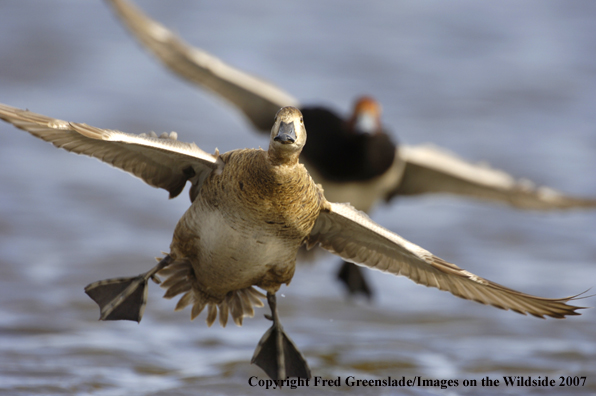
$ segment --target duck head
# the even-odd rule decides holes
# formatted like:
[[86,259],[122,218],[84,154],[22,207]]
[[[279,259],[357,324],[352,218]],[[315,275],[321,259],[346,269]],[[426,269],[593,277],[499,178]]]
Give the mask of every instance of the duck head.
[[298,162],[298,158],[306,142],[306,136],[307,136],[302,114],[297,108],[289,106],[280,109],[275,116],[274,124],[271,130],[269,150],[269,154],[272,160],[276,163],[291,163]]
[[361,133],[373,135],[382,132],[381,122],[380,119],[382,111],[381,105],[374,99],[368,96],[364,96],[357,99],[355,103],[353,113],[348,123],[348,129],[355,133]]

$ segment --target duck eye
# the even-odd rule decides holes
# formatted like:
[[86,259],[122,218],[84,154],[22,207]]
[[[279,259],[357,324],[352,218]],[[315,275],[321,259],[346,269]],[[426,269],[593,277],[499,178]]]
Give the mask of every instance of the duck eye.
[[300,124],[303,125],[304,124],[303,119],[303,117],[300,117]]

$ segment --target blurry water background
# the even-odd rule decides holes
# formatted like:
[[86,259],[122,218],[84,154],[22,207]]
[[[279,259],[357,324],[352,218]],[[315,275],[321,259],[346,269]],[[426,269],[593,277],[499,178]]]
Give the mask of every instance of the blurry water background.
[[[596,4],[592,1],[375,1],[240,1],[214,2],[138,0],[137,5],[192,43],[239,67],[278,84],[307,104],[325,104],[347,114],[356,95],[372,94],[384,105],[383,121],[399,141],[411,144],[432,142],[474,161],[484,161],[507,171],[579,196],[596,196]],[[98,308],[83,292],[84,285],[103,278],[134,275],[154,265],[153,257],[168,249],[174,225],[189,205],[186,193],[168,202],[167,194],[97,161],[65,153],[2,122],[0,152],[0,393],[10,395],[192,395],[262,394],[263,389],[248,386],[249,376],[266,376],[249,362],[257,342],[270,323],[262,317],[265,307],[241,327],[206,327],[203,315],[191,323],[188,311],[173,312],[175,302],[162,299],[160,288],[152,284],[143,322],[97,322]],[[596,390],[596,311],[563,320],[541,320],[477,304],[382,273],[367,272],[378,293],[373,304],[347,300],[334,278],[338,259],[326,255],[314,266],[300,266],[290,287],[281,289],[279,298],[283,324],[307,358],[314,375],[328,377],[459,379],[458,388],[305,388],[283,392],[335,394],[341,390],[354,394],[594,394]],[[177,131],[181,140],[194,141],[206,151],[267,146],[267,138],[256,134],[240,114],[226,104],[170,74],[130,37],[105,2],[3,0],[0,6],[0,102],[63,119],[135,133]],[[446,197],[401,198],[371,214],[376,221],[447,260],[494,281],[522,291],[546,297],[559,297],[578,293],[596,285],[596,212],[534,213]],[[502,376],[546,377],[587,376],[585,387],[504,388]],[[481,378],[501,379],[499,388],[480,388]],[[463,379],[477,379],[478,387],[463,387]],[[595,297],[577,303],[594,307]]]

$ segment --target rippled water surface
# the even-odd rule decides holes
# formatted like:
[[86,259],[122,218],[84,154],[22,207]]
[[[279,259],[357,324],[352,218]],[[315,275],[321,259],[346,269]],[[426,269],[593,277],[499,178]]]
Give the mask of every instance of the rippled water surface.
[[[230,63],[275,82],[306,103],[322,103],[347,113],[356,95],[367,93],[377,96],[384,106],[384,122],[399,140],[410,144],[433,142],[475,161],[484,160],[509,172],[577,195],[596,196],[596,3],[589,1],[422,2],[418,1],[168,2],[137,0],[143,9],[191,41]],[[98,279],[138,274],[153,265],[153,257],[168,249],[174,225],[189,204],[185,195],[169,202],[167,195],[97,161],[68,154],[2,122],[0,152],[0,393],[11,395],[209,395],[262,394],[263,389],[248,385],[248,378],[265,374],[249,364],[255,345],[269,324],[260,312],[241,327],[207,328],[202,317],[190,323],[188,311],[173,312],[174,302],[161,299],[162,291],[152,284],[143,323],[97,322],[98,309],[83,292],[83,286]],[[284,326],[306,356],[315,375],[330,379],[352,376],[360,379],[407,378],[457,379],[460,386],[443,390],[438,387],[384,388],[356,387],[283,389],[283,393],[362,394],[596,394],[596,315],[593,309],[566,320],[539,320],[476,304],[381,273],[368,273],[378,292],[373,304],[348,300],[333,280],[337,259],[325,255],[312,266],[300,266],[290,287],[282,287],[279,302]],[[3,0],[0,16],[0,102],[64,119],[137,133],[176,130],[182,140],[193,141],[206,150],[267,146],[267,139],[256,135],[242,117],[225,104],[169,74],[131,39],[104,2]],[[532,213],[443,197],[400,199],[373,212],[373,219],[447,260],[504,285],[548,298],[576,294],[596,285],[596,212]],[[502,376],[561,377],[587,376],[584,387],[504,387]],[[499,388],[480,387],[481,378],[501,379]],[[477,387],[463,387],[465,379],[478,381]],[[579,304],[595,306],[594,296]]]

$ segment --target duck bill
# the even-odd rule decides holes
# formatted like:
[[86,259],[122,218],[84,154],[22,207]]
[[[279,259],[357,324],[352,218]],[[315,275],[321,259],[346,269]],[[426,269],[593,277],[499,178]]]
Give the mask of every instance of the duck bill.
[[278,132],[274,139],[274,140],[282,143],[283,144],[287,144],[294,143],[297,139],[295,131],[293,122],[288,123],[281,121]]

